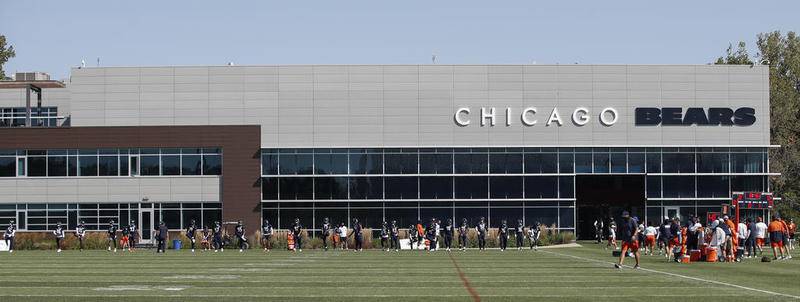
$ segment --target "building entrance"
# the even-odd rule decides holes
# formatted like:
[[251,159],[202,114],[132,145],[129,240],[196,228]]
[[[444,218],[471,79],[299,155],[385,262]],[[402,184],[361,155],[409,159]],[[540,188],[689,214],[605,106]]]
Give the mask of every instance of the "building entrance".
[[623,211],[629,211],[632,216],[637,216],[644,220],[645,208],[645,175],[577,175],[576,180],[576,205],[577,217],[576,226],[577,238],[583,240],[590,240],[595,238],[594,221],[601,219],[606,227],[612,217],[619,223]]

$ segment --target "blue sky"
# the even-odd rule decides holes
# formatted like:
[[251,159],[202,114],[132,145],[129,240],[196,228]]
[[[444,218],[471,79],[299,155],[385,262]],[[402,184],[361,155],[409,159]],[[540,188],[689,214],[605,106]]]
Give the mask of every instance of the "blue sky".
[[84,58],[89,66],[95,66],[98,56],[103,66],[201,65],[246,64],[430,64],[432,53],[437,53],[439,64],[555,64],[589,63],[600,64],[705,64],[721,55],[729,43],[744,40],[752,47],[758,32],[800,30],[800,1],[570,1],[257,1],[36,1],[0,0],[0,30],[17,49],[17,56],[6,65],[6,71],[46,71],[61,79]]

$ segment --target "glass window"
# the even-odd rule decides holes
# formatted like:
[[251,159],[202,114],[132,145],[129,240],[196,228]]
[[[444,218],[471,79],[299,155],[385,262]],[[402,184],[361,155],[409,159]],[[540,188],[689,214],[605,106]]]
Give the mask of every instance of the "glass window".
[[[197,155],[182,155],[181,160],[182,160],[181,167],[181,171],[182,175],[201,175],[202,170],[201,169],[201,156]],[[273,175],[278,174],[274,173]]]
[[67,176],[67,160],[66,156],[49,156],[47,160],[48,162],[48,176]]
[[211,227],[215,221],[222,221],[221,210],[217,209],[203,209],[202,211],[203,219],[203,223],[210,226]]
[[100,176],[119,176],[118,165],[118,156],[100,156],[98,163],[98,171]]
[[450,153],[443,154],[429,153],[421,153],[420,156],[420,174],[451,174],[453,171],[453,155]]
[[25,165],[26,167],[26,162],[25,158],[17,158],[17,166],[16,164],[17,170],[17,176],[25,176],[26,174],[26,170]]
[[418,177],[385,177],[385,199],[418,199]]
[[465,176],[463,177],[455,177],[454,179],[455,199],[488,199],[488,177],[478,176]]
[[280,178],[280,182],[279,195],[281,200],[312,200],[314,191],[313,186],[313,178],[309,177],[287,177],[283,178]]
[[[262,168],[262,175],[278,175],[278,154],[272,153],[264,153],[261,158]],[[186,158],[186,156],[183,157]]]
[[414,174],[418,173],[417,165],[418,166],[416,153],[406,153],[394,154],[390,153],[384,155],[385,165],[385,174]]
[[288,175],[303,174],[312,174],[313,170],[313,154],[279,154],[279,164],[280,174]]
[[592,173],[592,153],[575,153],[575,173]]
[[661,177],[655,176],[647,176],[646,179],[647,184],[646,187],[647,190],[646,194],[648,198],[659,198],[662,196],[661,191]]
[[[351,220],[350,218],[351,223],[353,218],[358,219],[364,228],[370,228],[374,230],[380,229],[381,225],[384,220],[382,208],[352,208],[351,206],[350,212]],[[365,236],[374,236],[374,234],[365,233]]]
[[348,154],[314,154],[314,168],[316,174],[348,174]]
[[507,199],[513,198],[514,199],[523,197],[523,177],[519,176],[494,176],[489,178],[490,198]]
[[646,153],[646,172],[649,173],[661,173],[661,154],[659,153],[653,153],[650,152]]
[[262,179],[262,187],[261,185],[262,193],[262,200],[278,200],[278,193],[279,179],[276,177],[266,177]]
[[198,227],[202,227],[202,219],[201,210],[190,210],[184,209],[182,212],[182,217],[183,225],[189,225],[192,220],[194,220],[198,226]]
[[352,177],[349,179],[350,193],[350,199],[383,199],[383,179],[380,177]]
[[315,191],[315,199],[329,200],[332,199],[348,199],[348,181],[346,177],[319,177],[315,179],[314,189]]
[[500,174],[509,173],[522,173],[523,169],[523,158],[522,154],[518,153],[489,153],[489,167],[490,173]]
[[559,189],[558,188],[558,177],[552,176],[525,176],[525,198],[557,198]]
[[[645,173],[645,153],[628,153],[628,173]],[[612,161],[613,163],[613,158]]]
[[534,208],[525,208],[525,220],[526,224],[530,225],[538,222],[546,227],[557,226],[558,208],[542,207],[538,207]]
[[765,176],[733,176],[731,179],[731,191],[756,192],[765,192]]
[[611,153],[611,173],[626,173],[627,171],[626,166],[627,168],[627,154],[625,153]]
[[723,197],[731,197],[729,190],[729,182],[727,176],[698,176],[697,181],[698,197],[710,198]]
[[162,155],[161,158],[162,171],[162,175],[181,175],[181,164],[180,160],[181,160],[179,155]]
[[14,157],[0,157],[0,177],[13,177],[17,174],[15,174],[16,164],[16,158]]
[[120,171],[119,175],[124,176],[128,176],[129,174],[128,167],[129,169],[129,158],[127,154],[123,155],[120,155],[119,158],[118,162],[120,170]]
[[574,171],[574,153],[568,152],[570,153],[564,152],[560,152],[558,153],[559,159],[559,172],[562,173],[573,173]]
[[574,226],[574,208],[564,207],[560,207],[559,210],[560,225],[558,226],[561,228],[573,228]]
[[695,158],[694,153],[663,153],[663,169],[664,173],[694,173],[695,162]]
[[668,198],[695,198],[695,180],[693,176],[664,176],[662,182],[663,180],[663,197]]
[[572,176],[563,176],[559,178],[559,198],[575,198],[574,177]]
[[28,156],[27,159],[28,168],[27,175],[30,176],[46,176],[47,161],[45,156]]
[[595,153],[593,154],[594,166],[594,173],[609,173],[610,166],[610,160],[609,153]]
[[159,156],[143,156],[145,155],[139,157],[140,165],[140,174],[147,176],[155,176],[160,175],[160,167]]
[[222,175],[222,164],[221,155],[203,155],[203,175]]
[[168,229],[182,229],[181,223],[181,219],[180,210],[164,210],[161,212],[162,216],[161,220],[164,222]]
[[458,202],[455,202],[455,211],[456,215],[454,221],[459,222],[466,218],[468,222],[468,226],[473,227],[479,222],[481,217],[488,218],[488,206],[478,207],[465,206]]
[[453,177],[440,177],[420,177],[420,199],[453,199]]
[[98,176],[98,160],[97,156],[79,156],[79,176]]
[[[557,166],[558,162],[556,153],[524,153],[525,173],[531,174],[552,173],[557,173]],[[564,157],[564,169],[561,169],[562,173],[572,173],[572,153],[563,153]]]
[[488,171],[488,153],[477,153],[471,154],[455,153],[454,158],[455,174],[486,174]]
[[697,168],[699,173],[727,173],[729,169],[728,160],[728,153],[697,153]]
[[377,153],[365,153],[361,154],[349,154],[350,160],[350,174],[383,174],[383,154]]
[[[763,173],[766,162],[766,157],[764,153],[731,153],[731,161],[734,173]],[[30,176],[30,169],[29,174]]]

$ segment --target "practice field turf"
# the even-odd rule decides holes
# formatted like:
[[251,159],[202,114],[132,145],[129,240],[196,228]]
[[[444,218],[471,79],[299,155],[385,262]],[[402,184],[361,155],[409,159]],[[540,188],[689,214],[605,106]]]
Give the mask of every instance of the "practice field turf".
[[252,250],[241,254],[236,250],[227,250],[223,253],[170,251],[165,255],[156,255],[150,250],[115,254],[104,251],[66,251],[60,254],[50,251],[16,251],[12,254],[1,253],[0,301],[242,301],[265,300],[292,301],[517,301],[525,300],[562,301],[783,301],[800,300],[800,263],[797,259],[765,263],[749,260],[743,263],[700,263],[684,264],[668,263],[660,256],[645,256],[640,270],[613,268],[611,253],[592,243],[581,243],[582,247],[542,249],[536,252],[528,250],[446,252],[402,251],[398,253],[372,250],[360,253],[337,251],[308,250],[298,253]]

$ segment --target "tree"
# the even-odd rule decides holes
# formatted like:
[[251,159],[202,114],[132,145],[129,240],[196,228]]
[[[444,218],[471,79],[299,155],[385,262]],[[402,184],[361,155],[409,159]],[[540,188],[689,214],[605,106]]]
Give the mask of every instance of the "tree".
[[3,67],[4,64],[11,58],[15,57],[15,51],[12,45],[7,45],[6,38],[4,35],[0,35],[0,80],[6,79],[5,73]]
[[[757,36],[757,45],[759,53],[757,54],[758,64],[769,66],[770,112],[770,131],[772,144],[782,146],[770,150],[770,171],[782,173],[777,177],[772,177],[773,189],[782,200],[776,207],[779,213],[787,217],[800,218],[800,161],[800,123],[797,122],[800,117],[800,39],[795,32],[789,32],[784,36],[778,31],[762,33]],[[739,42],[737,51],[733,51],[732,46],[728,47],[726,56],[718,58],[715,64],[753,64],[747,52],[744,42]]]

